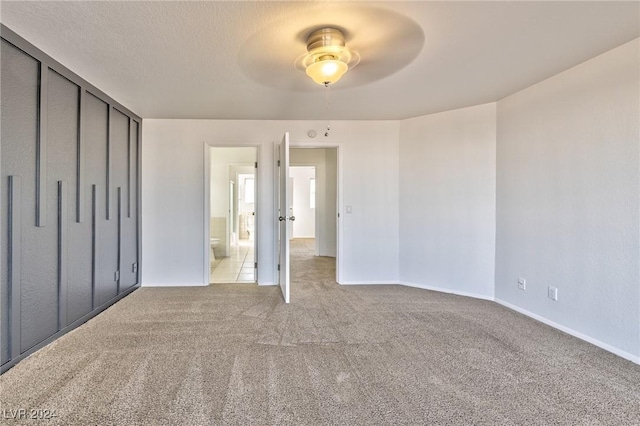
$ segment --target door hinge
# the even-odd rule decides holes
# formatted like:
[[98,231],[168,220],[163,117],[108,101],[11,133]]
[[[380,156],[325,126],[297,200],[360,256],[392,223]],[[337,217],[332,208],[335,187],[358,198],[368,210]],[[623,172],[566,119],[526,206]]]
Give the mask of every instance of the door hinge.
[[114,281],[119,281],[120,277],[120,271],[118,270],[119,271],[115,271],[114,276]]
[[137,273],[138,267],[138,266],[137,262],[132,264],[132,273]]
[[280,160],[278,160],[277,162],[278,168],[281,164],[280,163]]
[[256,261],[254,264],[254,269],[257,269],[258,265],[258,264]]
[[255,163],[255,167],[257,170],[258,166],[258,164],[256,161]]
[[277,269],[279,272],[280,270],[280,264],[278,264]]

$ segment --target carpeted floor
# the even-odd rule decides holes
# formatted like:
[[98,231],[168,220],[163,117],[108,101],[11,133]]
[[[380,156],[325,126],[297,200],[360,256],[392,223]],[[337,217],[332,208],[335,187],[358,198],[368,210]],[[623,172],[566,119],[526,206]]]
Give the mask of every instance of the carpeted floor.
[[22,362],[0,377],[1,424],[14,409],[54,410],[58,417],[45,424],[118,425],[294,424],[299,425],[343,424],[482,425],[640,425],[640,367],[494,303],[399,286],[340,286],[335,283],[334,259],[309,257],[313,246],[304,240],[293,246],[291,305],[284,305],[278,287],[259,287],[247,284],[214,285],[200,288],[141,288],[102,314]]

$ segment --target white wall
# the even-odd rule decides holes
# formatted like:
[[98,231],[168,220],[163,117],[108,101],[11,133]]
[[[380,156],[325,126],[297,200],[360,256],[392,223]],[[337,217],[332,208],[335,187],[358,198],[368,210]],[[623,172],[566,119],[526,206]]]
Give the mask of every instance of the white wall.
[[310,204],[311,199],[310,184],[311,179],[315,179],[315,167],[309,167],[299,166],[290,168],[290,177],[293,178],[293,213],[295,217],[293,224],[293,238],[315,238],[316,214],[316,208],[312,208]]
[[[640,44],[637,39],[498,102],[496,298],[504,303],[603,346],[630,359],[640,360],[640,305],[639,164]],[[558,287],[558,302],[547,298],[548,285]],[[527,278],[527,290],[522,291],[517,288],[517,277]]]
[[495,186],[496,104],[487,104],[403,121],[400,125],[400,279],[403,284],[492,299],[494,292],[495,226]]
[[289,130],[293,145],[339,145],[341,167],[342,203],[353,206],[353,214],[342,215],[341,266],[341,283],[398,282],[398,121],[333,121],[330,138],[319,136],[313,141],[306,136],[308,129],[322,130],[327,123],[316,121],[169,120],[145,119],[143,125],[142,203],[143,262],[142,281],[144,286],[203,285],[206,281],[204,274],[204,216],[204,141],[214,145],[255,144],[259,146],[258,192],[262,210],[258,209],[258,280],[261,285],[275,282],[274,230],[275,218],[273,209],[274,143],[280,141],[284,132]]

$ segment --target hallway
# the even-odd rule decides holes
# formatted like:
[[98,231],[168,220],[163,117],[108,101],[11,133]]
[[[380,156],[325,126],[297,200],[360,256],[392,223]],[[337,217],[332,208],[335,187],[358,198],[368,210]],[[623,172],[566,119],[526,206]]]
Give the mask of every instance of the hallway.
[[336,282],[336,259],[331,257],[321,257],[315,256],[315,239],[311,238],[301,238],[299,239],[292,239],[290,243],[291,263],[291,291],[290,295],[292,303],[303,301],[308,299],[312,301],[318,297],[317,291],[326,291],[338,288]]

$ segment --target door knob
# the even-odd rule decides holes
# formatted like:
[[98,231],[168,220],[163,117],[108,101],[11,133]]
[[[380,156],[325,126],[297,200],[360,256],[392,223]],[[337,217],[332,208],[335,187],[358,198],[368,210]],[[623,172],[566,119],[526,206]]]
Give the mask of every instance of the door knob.
[[290,216],[289,219],[291,221],[295,221],[295,216]]
[[281,221],[285,221],[286,219],[285,217],[281,216],[279,216],[278,220]]

